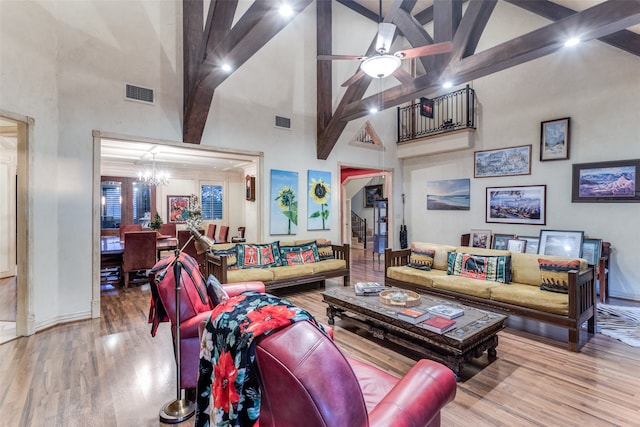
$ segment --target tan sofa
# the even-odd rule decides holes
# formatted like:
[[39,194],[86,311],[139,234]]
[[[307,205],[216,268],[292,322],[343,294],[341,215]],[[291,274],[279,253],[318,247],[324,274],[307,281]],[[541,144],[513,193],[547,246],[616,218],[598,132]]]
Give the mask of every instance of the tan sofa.
[[[414,242],[411,247],[420,250],[433,250],[435,254],[431,270],[427,271],[408,266],[412,257],[412,249],[397,250],[387,249],[385,253],[385,285],[431,293],[477,307],[530,318],[568,329],[568,348],[572,351],[578,351],[580,346],[580,328],[586,321],[589,334],[596,333],[596,293],[593,270],[585,260],[579,259],[580,270],[568,273],[568,293],[559,293],[541,289],[541,274],[538,259],[543,258],[548,260],[564,262],[573,260],[571,258],[493,250],[462,246],[458,247],[424,242]],[[496,256],[507,255],[511,257],[511,283],[505,283],[447,274],[449,252],[465,253],[481,256]]]
[[[235,269],[229,266],[229,257],[222,255],[217,255],[213,253],[231,248],[237,244],[219,244],[213,245],[207,254],[206,267],[207,276],[212,273],[221,283],[233,283],[259,281],[264,282],[267,291],[273,289],[309,283],[320,283],[324,286],[324,281],[329,278],[343,277],[344,286],[348,286],[350,278],[349,253],[349,245],[327,245],[325,248],[332,258],[310,263],[297,265],[277,266],[265,268],[243,268]],[[290,242],[279,241],[279,246],[293,246],[307,244],[314,241],[309,239]],[[325,239],[318,239],[319,243]],[[247,245],[252,243],[238,243]]]

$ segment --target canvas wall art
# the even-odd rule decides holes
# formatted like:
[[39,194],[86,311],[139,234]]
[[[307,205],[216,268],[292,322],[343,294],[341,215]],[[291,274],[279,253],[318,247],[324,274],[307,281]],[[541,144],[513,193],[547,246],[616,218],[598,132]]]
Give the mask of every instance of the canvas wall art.
[[331,172],[308,170],[307,182],[308,188],[308,207],[307,230],[330,230],[331,218]]
[[271,198],[270,217],[270,234],[275,235],[292,235],[297,233],[298,215],[298,172],[278,170],[273,169],[271,172],[271,181],[270,194]]
[[427,210],[470,210],[470,178],[464,179],[455,179],[431,181],[427,181]]

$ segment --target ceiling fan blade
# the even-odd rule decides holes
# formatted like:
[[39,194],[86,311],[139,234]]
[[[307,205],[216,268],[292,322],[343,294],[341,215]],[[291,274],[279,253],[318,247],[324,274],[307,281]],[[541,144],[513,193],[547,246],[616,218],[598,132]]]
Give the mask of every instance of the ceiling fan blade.
[[358,71],[341,85],[343,87],[347,87],[355,83],[356,82],[366,74],[360,69],[358,69]]
[[390,52],[391,44],[392,44],[396,29],[396,25],[389,23],[383,23],[385,22],[379,24],[379,26],[376,44],[376,51],[380,53],[386,53]]
[[367,59],[367,56],[342,55],[318,55],[317,58],[319,60],[362,60]]
[[453,44],[449,41],[440,43],[422,46],[408,49],[396,52],[394,55],[400,57],[401,59],[405,59],[432,55],[450,52],[453,48]]
[[410,84],[412,83],[414,79],[404,68],[400,67],[394,71],[392,75],[399,81],[403,84]]

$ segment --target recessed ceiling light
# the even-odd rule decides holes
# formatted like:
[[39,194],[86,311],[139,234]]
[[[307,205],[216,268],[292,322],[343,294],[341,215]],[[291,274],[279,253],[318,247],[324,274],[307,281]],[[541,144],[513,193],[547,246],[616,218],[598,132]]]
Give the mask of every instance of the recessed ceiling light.
[[369,109],[369,112],[373,114],[373,113],[377,113],[378,111],[379,110],[375,107],[373,107]]
[[221,67],[223,71],[228,72],[229,72],[233,69],[232,68],[228,63],[224,63]]
[[579,42],[580,44],[580,39],[576,37],[572,37],[565,42],[565,47],[569,47],[577,45]]
[[453,85],[453,83],[449,81],[447,81],[443,83],[442,87],[446,89],[448,89],[452,87]]
[[287,17],[292,15],[293,14],[293,10],[292,9],[288,4],[282,4],[279,9],[279,13],[283,16]]

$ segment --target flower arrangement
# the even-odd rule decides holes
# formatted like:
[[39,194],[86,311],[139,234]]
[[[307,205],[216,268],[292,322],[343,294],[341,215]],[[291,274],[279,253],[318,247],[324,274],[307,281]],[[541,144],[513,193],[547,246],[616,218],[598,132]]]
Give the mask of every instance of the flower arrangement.
[[189,202],[186,211],[186,224],[188,229],[192,229],[199,230],[202,228],[202,217],[200,205],[198,197],[193,193],[189,198]]
[[278,195],[275,200],[278,201],[279,206],[283,213],[288,219],[288,233],[286,234],[291,234],[291,223],[297,225],[297,206],[296,195],[294,189],[290,186],[284,186],[278,193]]
[[309,218],[316,218],[320,217],[322,220],[322,229],[325,230],[326,229],[325,222],[328,217],[330,212],[328,208],[328,204],[330,189],[330,184],[323,182],[321,178],[317,180],[312,177],[309,194],[314,202],[320,205],[321,209],[312,213]]

